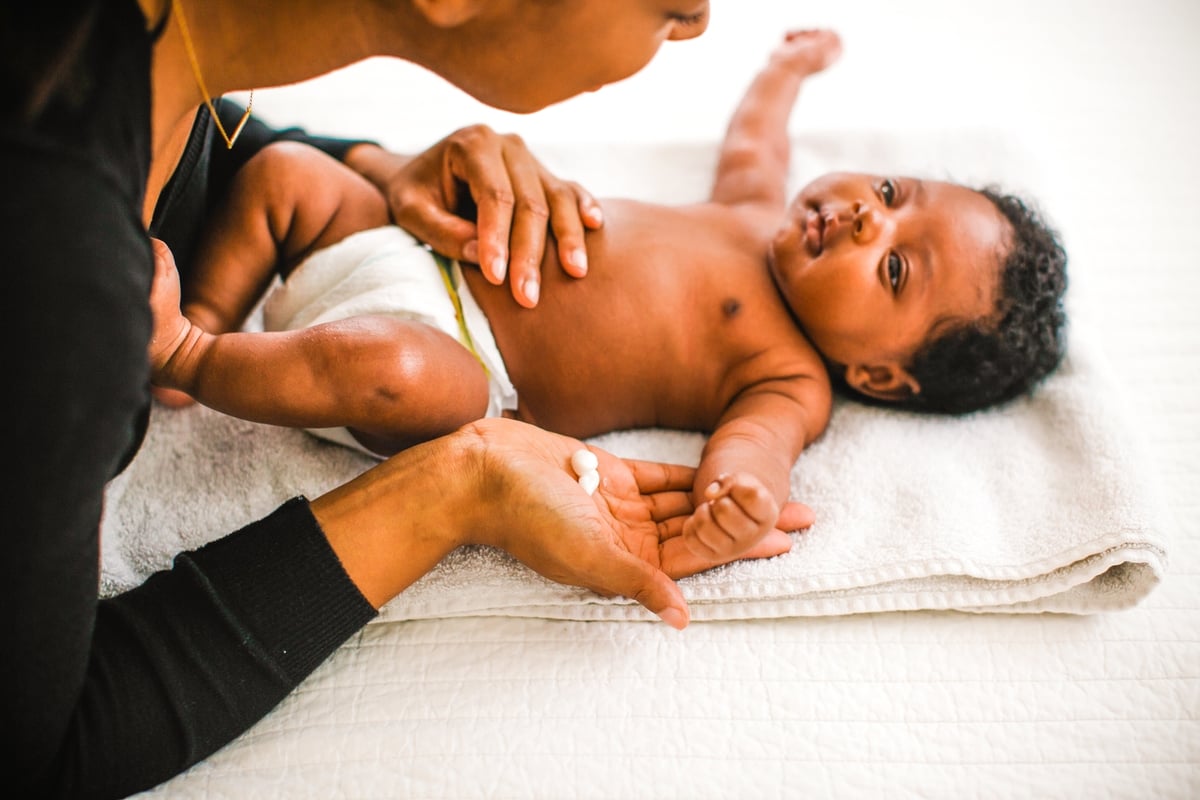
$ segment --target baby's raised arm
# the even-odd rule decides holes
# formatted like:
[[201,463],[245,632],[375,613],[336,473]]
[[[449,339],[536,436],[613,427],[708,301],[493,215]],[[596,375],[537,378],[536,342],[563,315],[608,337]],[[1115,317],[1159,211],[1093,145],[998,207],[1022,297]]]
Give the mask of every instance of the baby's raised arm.
[[832,408],[828,379],[822,371],[801,370],[785,377],[753,382],[731,403],[706,444],[697,472],[694,491],[696,510],[682,529],[685,542],[695,554],[709,558],[719,556],[729,559],[747,552],[783,523],[779,514],[789,497],[791,471],[802,449],[824,430]]
[[772,212],[780,211],[786,202],[786,189],[790,151],[788,122],[803,81],[833,63],[842,52],[838,35],[829,30],[803,30],[789,32],[746,91],[728,126],[720,153],[711,200],[721,204],[761,206]]

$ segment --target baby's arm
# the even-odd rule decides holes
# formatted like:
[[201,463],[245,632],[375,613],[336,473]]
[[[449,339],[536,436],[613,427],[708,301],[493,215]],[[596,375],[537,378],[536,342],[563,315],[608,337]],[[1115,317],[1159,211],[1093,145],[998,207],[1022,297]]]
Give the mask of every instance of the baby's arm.
[[820,434],[829,418],[831,401],[828,382],[822,375],[800,375],[760,382],[743,391],[728,408],[706,444],[693,486],[697,509],[684,525],[683,536],[690,549],[698,555],[730,559],[747,552],[775,528],[783,504],[789,499],[791,471],[802,449]]
[[758,74],[744,95],[729,124],[720,154],[711,199],[721,204],[763,206],[774,213],[785,205],[790,149],[788,122],[802,83],[809,76],[827,68],[841,53],[840,39],[833,31],[820,30],[790,31],[772,54],[768,64]]

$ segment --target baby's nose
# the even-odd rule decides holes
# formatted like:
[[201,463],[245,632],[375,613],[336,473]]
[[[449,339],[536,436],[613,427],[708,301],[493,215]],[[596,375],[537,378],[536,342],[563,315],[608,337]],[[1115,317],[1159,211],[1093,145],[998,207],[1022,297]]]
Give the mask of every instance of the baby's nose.
[[857,243],[864,244],[871,242],[878,234],[882,221],[879,211],[873,205],[858,203],[855,207],[851,224],[852,236]]

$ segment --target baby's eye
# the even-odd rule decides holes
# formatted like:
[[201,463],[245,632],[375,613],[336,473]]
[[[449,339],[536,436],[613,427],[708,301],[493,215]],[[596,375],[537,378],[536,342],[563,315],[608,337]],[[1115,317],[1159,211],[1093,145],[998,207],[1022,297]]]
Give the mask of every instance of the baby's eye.
[[880,186],[880,194],[884,201],[886,206],[891,207],[895,201],[897,194],[897,189],[895,183],[889,179],[885,179]]
[[886,266],[888,279],[892,287],[894,292],[899,290],[903,273],[903,261],[895,252],[888,253]]

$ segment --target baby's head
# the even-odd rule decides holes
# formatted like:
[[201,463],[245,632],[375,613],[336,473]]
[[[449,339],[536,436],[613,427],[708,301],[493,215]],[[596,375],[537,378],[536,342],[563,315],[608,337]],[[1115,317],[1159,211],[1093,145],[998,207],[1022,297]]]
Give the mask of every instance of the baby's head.
[[1028,391],[1059,364],[1064,348],[1066,256],[1055,232],[1022,200],[990,189],[976,190],[952,183],[834,172],[811,182],[794,200],[769,250],[772,274],[798,322],[829,365],[834,382],[864,396],[914,410],[962,413],[1001,403]]

